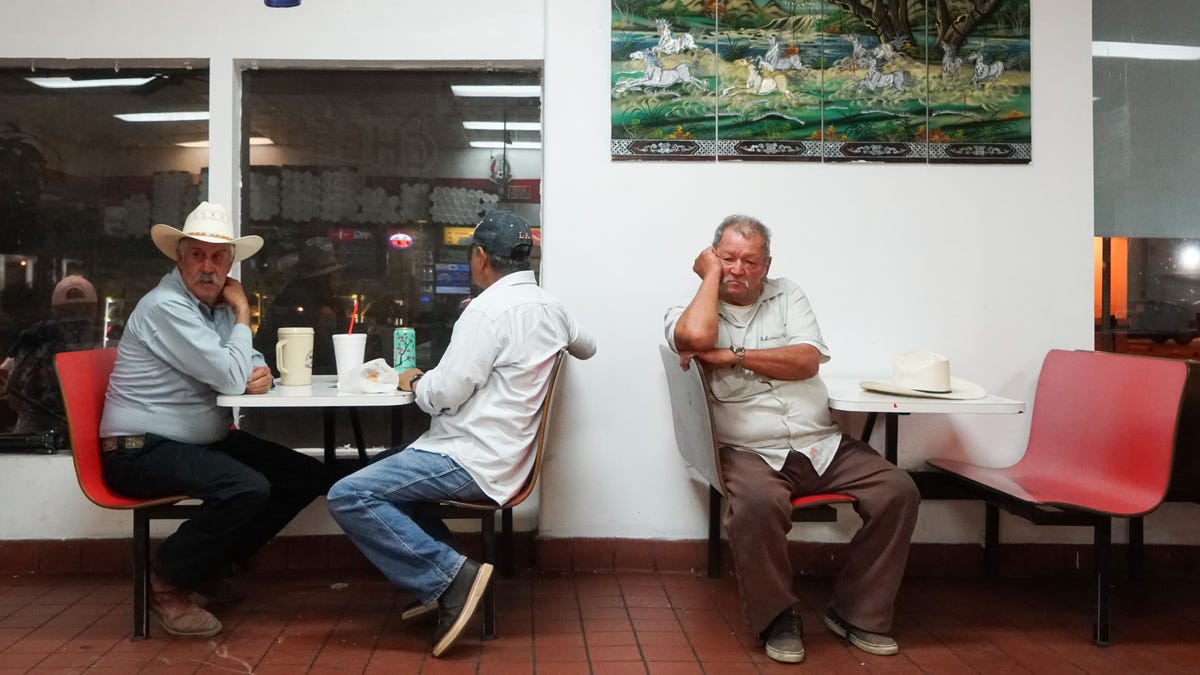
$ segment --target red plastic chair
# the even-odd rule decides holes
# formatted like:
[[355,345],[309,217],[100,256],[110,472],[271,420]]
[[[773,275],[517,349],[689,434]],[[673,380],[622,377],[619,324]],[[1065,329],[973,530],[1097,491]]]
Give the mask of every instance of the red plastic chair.
[[1113,517],[1138,517],[1153,511],[1162,503],[1171,484],[1177,433],[1188,376],[1188,364],[1182,361],[1094,352],[1052,350],[1046,355],[1037,384],[1029,437],[1024,456],[1011,467],[991,468],[951,459],[930,459],[927,463],[952,475],[967,492],[986,501],[985,557],[990,573],[995,569],[995,554],[999,541],[999,508],[1037,524],[1093,526],[1097,600],[1093,639],[1097,645],[1108,645],[1110,629],[1111,525]]
[[148,632],[148,614],[149,520],[154,519],[187,519],[198,506],[177,504],[188,497],[181,495],[148,500],[130,498],[113,492],[103,480],[98,430],[101,419],[109,377],[113,369],[116,355],[116,349],[88,350],[56,354],[56,367],[67,417],[76,473],[81,490],[90,501],[103,508],[132,510],[133,514],[133,640],[146,639]]
[[[693,367],[684,372],[679,365],[679,357],[668,347],[660,345],[660,353],[667,378],[678,450],[688,464],[694,468],[709,484],[708,576],[716,578],[721,576],[722,545],[721,540],[722,506],[724,488],[711,414],[712,395],[707,380],[701,376],[699,367]],[[857,500],[851,495],[837,493],[803,495],[792,500],[791,522],[835,522],[838,514],[833,504],[852,503]]]

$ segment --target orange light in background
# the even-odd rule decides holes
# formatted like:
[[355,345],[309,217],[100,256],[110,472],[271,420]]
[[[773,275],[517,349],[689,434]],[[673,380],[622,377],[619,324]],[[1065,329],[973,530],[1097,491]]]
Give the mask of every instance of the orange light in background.
[[[1110,312],[1120,321],[1128,321],[1128,239],[1123,237],[1111,237],[1110,242],[1111,251],[1110,256],[1111,271],[1110,280]],[[1103,267],[1102,246],[1103,238],[1094,237],[1094,319],[1099,320],[1101,313],[1102,277]]]

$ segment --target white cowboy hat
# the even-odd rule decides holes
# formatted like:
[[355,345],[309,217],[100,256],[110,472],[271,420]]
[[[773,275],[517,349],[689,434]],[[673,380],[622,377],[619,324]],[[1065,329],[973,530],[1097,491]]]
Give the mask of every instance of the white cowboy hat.
[[235,238],[233,224],[222,205],[202,202],[187,217],[182,231],[165,224],[156,224],[151,229],[151,237],[156,246],[170,259],[176,260],[178,242],[185,237],[211,243],[227,243],[235,245],[234,261],[240,261],[252,256],[260,250],[264,243],[262,236],[252,235]]
[[979,385],[963,379],[950,376],[949,362],[945,356],[927,351],[913,351],[896,356],[893,363],[893,372],[891,382],[864,381],[859,384],[864,390],[908,396],[950,399],[974,399],[983,398],[986,394],[985,390]]

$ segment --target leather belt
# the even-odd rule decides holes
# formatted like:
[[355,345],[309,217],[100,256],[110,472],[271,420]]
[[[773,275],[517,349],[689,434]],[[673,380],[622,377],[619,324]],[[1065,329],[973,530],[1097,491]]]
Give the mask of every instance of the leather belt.
[[143,447],[145,443],[145,435],[136,435],[132,436],[123,436],[105,437],[100,439],[101,450],[106,453],[117,450],[134,449],[138,449]]

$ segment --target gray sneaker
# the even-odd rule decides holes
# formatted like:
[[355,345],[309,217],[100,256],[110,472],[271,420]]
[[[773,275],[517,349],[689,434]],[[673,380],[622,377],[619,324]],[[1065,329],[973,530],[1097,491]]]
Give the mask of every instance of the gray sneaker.
[[804,660],[805,651],[802,639],[803,630],[801,620],[794,609],[789,608],[776,617],[764,633],[766,654],[773,660],[784,663],[798,663]]
[[897,642],[889,636],[866,631],[853,626],[840,617],[837,613],[831,609],[826,612],[824,619],[825,624],[831,631],[857,648],[868,653],[885,656],[898,654],[899,649]]
[[456,641],[474,613],[489,583],[494,567],[487,563],[477,563],[469,559],[464,562],[454,579],[438,599],[440,613],[438,626],[434,637],[435,643],[431,653],[435,658],[440,656]]

